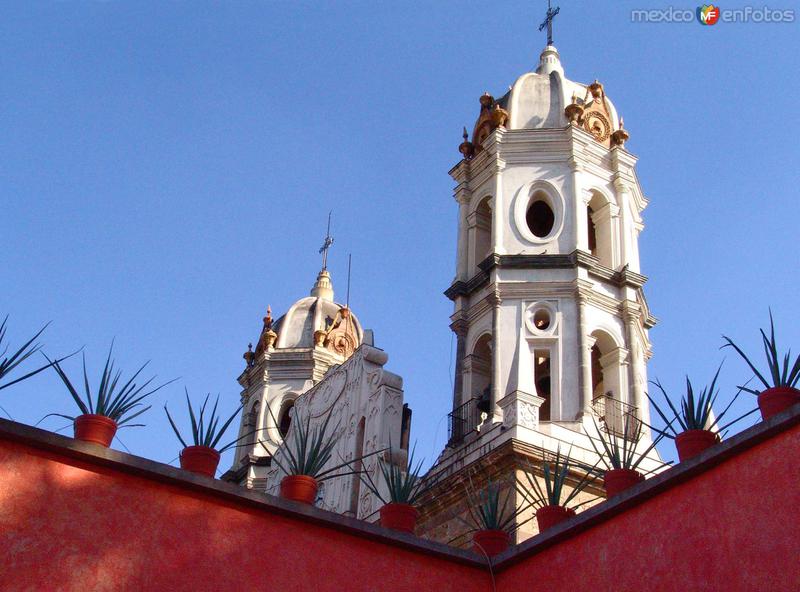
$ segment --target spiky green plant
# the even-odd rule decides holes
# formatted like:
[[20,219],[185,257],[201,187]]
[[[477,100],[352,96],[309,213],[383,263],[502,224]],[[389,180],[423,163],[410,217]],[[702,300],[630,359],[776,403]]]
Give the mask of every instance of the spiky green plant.
[[[222,437],[232,422],[242,409],[243,405],[239,405],[236,409],[220,427],[221,418],[217,414],[219,395],[216,399],[209,415],[205,415],[210,394],[206,396],[197,413],[193,408],[187,389],[185,388],[186,400],[191,423],[192,441],[193,445],[210,447],[222,453],[235,446],[241,440],[250,435],[249,433],[227,444],[217,448]],[[169,412],[166,403],[164,409],[173,430],[181,443],[185,447],[189,446],[181,433]]]
[[500,483],[489,480],[485,488],[477,491],[473,488],[471,482],[467,492],[467,502],[468,520],[460,519],[469,527],[471,532],[482,530],[502,530],[510,533],[520,525],[513,525],[516,518],[527,506],[517,508],[513,493],[515,487],[503,488]]
[[[665,436],[662,431],[643,452],[637,452],[637,443],[641,437],[644,425],[638,420],[630,421],[624,421],[623,434],[621,438],[609,433],[604,434],[593,417],[592,419],[602,450],[595,444],[595,438],[588,434],[591,445],[607,469],[625,469],[636,470],[642,461],[647,455],[661,440]],[[635,428],[630,428],[631,424],[635,424]]]
[[310,416],[305,417],[305,422],[296,418],[290,425],[288,437],[284,439],[283,453],[286,457],[285,464],[278,459],[278,455],[273,456],[273,461],[288,475],[306,475],[320,480],[328,474],[323,472],[323,468],[330,461],[339,438],[335,428],[330,432],[330,415],[328,415],[322,424],[312,429]]
[[[346,467],[350,467],[357,462],[371,456],[382,453],[385,449],[377,450],[349,461],[344,461],[327,468],[332,458],[339,440],[338,424],[330,428],[331,415],[329,413],[321,424],[312,427],[310,414],[303,418],[295,417],[290,425],[289,432],[283,441],[283,445],[276,454],[272,455],[272,459],[286,475],[303,475],[315,478],[319,482],[347,475],[360,474],[360,470],[341,471]],[[273,421],[277,425],[274,414],[268,409]],[[268,450],[264,442],[259,440],[262,447]]]
[[720,426],[720,422],[726,415],[742,391],[741,387],[725,408],[719,415],[715,416],[713,412],[713,406],[719,393],[716,385],[721,368],[721,364],[709,385],[703,388],[697,397],[688,375],[686,379],[686,393],[680,400],[680,410],[676,408],[659,380],[650,382],[662,392],[673,418],[668,420],[667,414],[647,392],[646,394],[652,405],[667,427],[657,432],[663,432],[665,437],[672,439],[681,432],[691,430],[709,430],[721,433],[729,427],[757,410],[752,410],[730,422]]
[[[0,324],[0,356],[0,381],[8,375],[16,368],[33,355],[41,350],[42,345],[35,342],[47,327],[49,323],[40,330],[29,340],[20,347],[9,356],[7,355],[9,348],[6,338],[8,314]],[[51,363],[38,368],[4,384],[0,384],[0,390],[2,390],[27,379],[49,368],[52,364]]]
[[[791,349],[787,350],[782,359],[779,353],[775,335],[773,316],[770,309],[769,313],[770,321],[770,336],[768,337],[763,329],[759,329],[769,371],[769,380],[759,371],[749,357],[728,337],[723,335],[723,338],[727,343],[721,347],[731,347],[740,355],[763,385],[765,389],[777,387],[785,387],[796,388],[800,377],[800,354],[791,365]],[[761,394],[759,390],[749,388],[745,385],[738,388],[755,395]]]
[[[398,465],[382,458],[378,460],[380,478],[388,491],[388,499],[384,498],[381,488],[370,475],[368,471],[360,471],[360,478],[367,488],[375,494],[384,504],[391,503],[400,503],[414,505],[423,494],[430,490],[434,482],[424,480],[420,474],[424,459],[414,463],[415,446],[411,452],[407,464],[408,471]],[[391,448],[389,448],[389,456],[391,456]]]
[[[561,454],[559,445],[555,457],[551,460],[547,459],[544,452],[542,458],[542,468],[544,484],[544,489],[535,475],[535,469],[529,462],[524,474],[528,485],[527,489],[518,482],[515,484],[518,492],[531,507],[541,507],[549,505],[567,507],[570,502],[597,479],[596,469],[600,460],[592,467],[588,469],[577,463],[572,463],[570,457],[572,447],[565,456]],[[581,468],[584,474],[572,488],[570,492],[565,495],[565,487],[571,470]],[[575,509],[597,498],[593,498],[572,506]]]
[[[104,416],[117,422],[120,427],[140,427],[144,424],[130,424],[129,422],[148,410],[151,406],[143,407],[143,401],[149,396],[176,380],[171,380],[147,391],[155,376],[138,386],[135,381],[147,364],[142,365],[124,384],[119,383],[123,372],[114,368],[115,361],[111,359],[113,348],[112,342],[97,390],[93,396],[89,382],[85,354],[83,356],[83,368],[84,396],[80,394],[60,365],[59,361],[52,361],[48,359],[66,387],[82,414],[95,414]],[[54,413],[48,414],[74,420],[75,416]]]

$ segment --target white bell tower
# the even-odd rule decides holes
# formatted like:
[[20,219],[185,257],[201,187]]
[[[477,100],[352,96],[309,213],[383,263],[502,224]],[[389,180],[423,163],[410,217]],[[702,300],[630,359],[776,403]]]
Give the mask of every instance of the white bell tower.
[[[647,279],[640,272],[638,237],[643,228],[642,213],[647,204],[634,170],[636,158],[624,148],[628,135],[615,107],[599,81],[586,85],[566,79],[557,48],[548,42],[534,71],[521,75],[503,97],[481,96],[479,113],[470,138],[466,129],[459,149],[464,158],[449,172],[457,184],[453,193],[458,204],[458,237],[455,279],[445,293],[455,303],[450,325],[457,338],[453,397],[447,445],[427,475],[437,483],[422,505],[419,534],[441,541],[457,540],[465,531],[460,518],[466,514],[464,487],[481,487],[490,479],[510,486],[521,472],[540,472],[544,455],[568,451],[578,466],[593,466],[598,460],[590,441],[600,429],[618,437],[640,422],[649,424],[646,363],[652,353],[647,331],[655,325],[642,289]],[[518,541],[535,534],[534,523],[519,517]],[[653,450],[639,467],[645,472],[658,470],[661,461]],[[651,434],[645,429],[636,445],[643,452],[651,442]],[[603,488],[596,484],[580,495],[604,495]],[[546,26],[557,12],[549,8]]]
[[581,432],[581,424],[600,406],[649,421],[645,393],[650,345],[647,332],[654,324],[642,290],[646,278],[640,274],[638,237],[643,227],[641,214],[647,203],[634,172],[636,158],[623,148],[629,135],[600,82],[585,85],[566,80],[557,49],[549,44],[542,53],[537,71],[522,75],[506,95],[497,100],[487,93],[480,97],[481,110],[471,138],[460,145],[464,159],[450,171],[457,184],[459,234],[455,280],[445,294],[455,303],[451,326],[458,338],[450,445],[455,446],[474,429],[486,430],[499,423],[527,440],[534,436],[526,431],[552,432],[553,423]]

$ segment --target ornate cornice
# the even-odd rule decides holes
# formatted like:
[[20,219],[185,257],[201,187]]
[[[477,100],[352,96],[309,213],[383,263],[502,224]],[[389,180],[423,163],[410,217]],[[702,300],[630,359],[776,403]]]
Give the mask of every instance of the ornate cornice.
[[527,255],[523,254],[507,255],[492,254],[481,262],[478,266],[480,271],[467,281],[457,280],[443,293],[450,299],[454,300],[460,296],[470,296],[490,280],[490,273],[494,268],[511,269],[573,269],[582,268],[587,270],[590,276],[617,287],[630,287],[636,289],[641,289],[647,280],[644,275],[631,271],[627,266],[617,271],[602,265],[597,257],[579,250],[566,254],[547,254]]

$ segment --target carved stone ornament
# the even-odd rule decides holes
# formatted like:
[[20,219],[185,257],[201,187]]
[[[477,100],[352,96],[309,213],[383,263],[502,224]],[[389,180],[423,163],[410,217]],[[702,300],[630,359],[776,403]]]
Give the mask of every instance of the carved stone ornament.
[[579,102],[578,98],[573,92],[572,101],[565,109],[565,115],[570,122],[570,124],[576,126],[580,125],[584,110],[583,106]]
[[503,410],[503,424],[507,429],[516,425],[531,429],[537,429],[539,421],[539,407],[546,401],[541,397],[519,391],[509,394],[498,402],[498,406]]
[[493,96],[486,92],[479,98],[481,109],[473,131],[472,144],[473,153],[476,154],[483,149],[483,143],[493,131],[499,127],[504,127],[507,123],[510,114],[496,102]]
[[[593,135],[597,141],[609,147],[609,138],[612,132],[611,117],[607,104],[603,85],[596,80],[588,86],[584,100],[585,107],[582,119],[582,124],[585,130]],[[593,100],[588,101],[590,94]]]
[[607,147],[622,145],[628,138],[628,134],[623,128],[621,120],[619,130],[613,131],[613,118],[611,114],[602,84],[596,80],[588,86],[583,100],[578,99],[577,95],[573,94],[571,103],[565,107],[564,113],[571,125],[582,128],[593,136],[595,140]]
[[339,310],[332,324],[325,334],[323,345],[329,350],[346,358],[352,355],[359,344],[358,335],[354,326],[350,310],[346,307]]
[[625,142],[629,139],[629,134],[624,128],[624,121],[621,116],[619,122],[620,124],[619,129],[614,132],[611,137],[611,142],[612,146],[617,146],[624,147]]
[[254,365],[255,355],[252,349],[252,343],[248,343],[248,350],[243,354],[243,358],[245,359],[248,369]]
[[473,144],[468,140],[469,136],[465,126],[462,134],[463,142],[459,145],[459,150],[463,156],[465,160],[470,160],[474,157],[475,153],[475,149]]
[[589,111],[584,114],[583,123],[584,129],[593,135],[598,142],[606,144],[611,132],[611,124],[606,114],[598,110],[594,111]]
[[263,327],[255,353],[255,358],[258,359],[261,354],[272,349],[277,339],[278,335],[273,329],[273,321],[271,313],[271,307],[268,306],[266,315],[263,320]]

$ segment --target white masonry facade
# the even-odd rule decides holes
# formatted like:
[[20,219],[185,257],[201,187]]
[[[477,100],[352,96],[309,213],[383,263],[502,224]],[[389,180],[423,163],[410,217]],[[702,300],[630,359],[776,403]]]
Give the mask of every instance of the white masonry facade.
[[[635,173],[636,158],[624,148],[629,133],[601,83],[582,84],[566,79],[557,49],[548,44],[535,71],[521,75],[503,98],[484,94],[471,138],[465,129],[461,161],[449,172],[456,182],[458,233],[455,279],[445,293],[455,304],[450,325],[457,338],[454,385],[448,443],[426,477],[438,483],[422,503],[418,534],[449,543],[455,539],[465,512],[464,488],[497,478],[512,482],[547,454],[569,450],[574,460],[592,465],[598,460],[589,440],[600,430],[620,435],[626,426],[649,424],[646,363],[652,354],[648,331],[656,324],[645,299],[638,246],[646,200]],[[402,378],[384,369],[388,356],[374,347],[352,310],[334,301],[330,276],[323,266],[311,295],[298,301],[276,322],[268,311],[257,347],[245,354],[247,366],[241,377],[243,410],[240,435],[246,439],[225,479],[275,494],[282,474],[271,458],[279,452],[292,421],[310,416],[316,426],[330,416],[340,435],[335,458],[352,459],[392,446],[391,462],[406,463],[411,411],[403,403]],[[318,502],[325,509],[375,521],[380,502],[353,475],[324,483]],[[644,472],[658,470],[660,460],[654,450],[640,467]],[[356,467],[376,475],[376,455]],[[652,438],[646,427],[637,446],[648,448]],[[531,525],[518,529],[518,540],[534,534]]]

